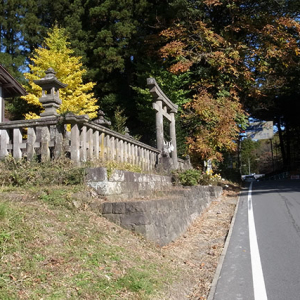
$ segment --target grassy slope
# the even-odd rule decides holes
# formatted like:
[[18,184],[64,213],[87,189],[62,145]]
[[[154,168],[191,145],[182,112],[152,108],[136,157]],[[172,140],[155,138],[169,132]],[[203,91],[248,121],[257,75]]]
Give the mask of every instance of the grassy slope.
[[[171,299],[182,299],[197,282],[206,282],[203,286],[196,288],[195,299],[205,299],[218,261],[215,242],[216,234],[220,233],[220,240],[224,240],[233,212],[233,205],[224,200],[210,208],[207,217],[202,216],[196,230],[192,230],[196,235],[185,235],[174,244],[161,249],[146,241],[141,237],[123,229],[101,217],[97,210],[97,198],[86,197],[91,194],[83,183],[84,169],[74,166],[69,160],[61,159],[54,162],[41,164],[36,162],[16,161],[10,157],[4,161],[0,161],[0,300],[25,299],[170,299],[171,292],[175,296]],[[194,258],[193,264],[187,263]],[[223,246],[220,242],[219,251]]]
[[74,191],[84,189],[84,186],[53,186],[29,188],[15,188],[3,187],[0,196],[0,299],[132,299],[145,299],[154,297],[155,293],[175,278],[177,270],[169,264],[170,260],[166,256],[161,254],[160,249],[147,242],[140,237],[109,222],[83,204],[77,209],[72,203],[72,195]]

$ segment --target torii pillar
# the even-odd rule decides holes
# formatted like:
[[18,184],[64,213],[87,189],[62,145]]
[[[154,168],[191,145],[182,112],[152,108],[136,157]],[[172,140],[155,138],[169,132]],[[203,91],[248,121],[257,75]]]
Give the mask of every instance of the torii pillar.
[[172,145],[174,150],[171,152],[171,156],[174,170],[178,168],[177,147],[176,138],[175,115],[178,110],[178,106],[170,101],[166,95],[162,91],[154,78],[147,78],[147,84],[152,95],[153,99],[153,107],[156,111],[156,131],[157,149],[163,152],[164,144],[164,135],[163,118],[165,117],[170,123],[169,131]]

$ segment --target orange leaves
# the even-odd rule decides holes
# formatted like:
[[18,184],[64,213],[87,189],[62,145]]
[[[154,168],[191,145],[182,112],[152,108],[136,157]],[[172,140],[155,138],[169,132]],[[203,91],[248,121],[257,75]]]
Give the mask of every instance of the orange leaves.
[[185,53],[184,48],[185,50],[186,46],[183,42],[176,40],[174,41],[172,41],[165,46],[161,48],[160,52],[162,57],[165,58],[169,56],[177,58],[183,56]]
[[[204,159],[222,159],[221,151],[225,150],[232,151],[235,147],[234,140],[238,134],[237,120],[242,118],[244,112],[240,103],[239,92],[242,89],[236,79],[243,78],[247,81],[251,77],[248,73],[248,69],[244,66],[239,50],[243,51],[245,46],[239,43],[234,47],[223,37],[215,32],[206,24],[202,21],[196,21],[189,29],[176,25],[174,28],[163,31],[161,35],[169,41],[159,52],[166,62],[169,57],[176,61],[169,67],[169,71],[176,74],[186,72],[193,66],[193,70],[202,74],[199,78],[195,77],[194,82],[189,83],[194,95],[193,99],[185,105],[182,115],[183,119],[190,127],[190,135],[187,139],[190,154]],[[219,1],[207,0],[206,5],[218,5]]]
[[280,17],[277,22],[281,25],[287,28],[291,28],[295,29],[299,34],[300,32],[300,24],[296,21],[294,19],[287,17]]
[[189,147],[190,154],[198,156],[202,159],[211,159],[222,160],[221,150],[231,151],[235,149],[236,145],[234,142],[238,134],[237,119],[244,114],[243,110],[238,98],[236,90],[232,88],[230,92],[222,91],[216,97],[205,88],[199,90],[198,94],[194,96],[193,100],[185,105],[185,115],[182,116],[187,120],[195,122],[195,125],[193,133],[187,140]]
[[186,61],[180,61],[173,65],[169,68],[169,71],[174,74],[184,73],[184,72],[188,71],[193,64],[193,62],[188,60],[184,60]]
[[177,24],[174,27],[163,30],[160,34],[160,36],[162,36],[168,39],[176,38],[178,36],[182,35],[185,30],[181,25]]
[[204,3],[208,6],[214,6],[223,5],[221,4],[223,3],[218,0],[205,0]]
[[[260,38],[260,47],[256,51],[256,55],[264,56],[269,59],[274,58],[279,59],[287,65],[293,63],[291,55],[297,55],[298,45],[298,39],[300,32],[300,24],[294,20],[290,18],[286,17],[280,17],[272,20],[262,28]],[[293,30],[295,34],[292,34]]]

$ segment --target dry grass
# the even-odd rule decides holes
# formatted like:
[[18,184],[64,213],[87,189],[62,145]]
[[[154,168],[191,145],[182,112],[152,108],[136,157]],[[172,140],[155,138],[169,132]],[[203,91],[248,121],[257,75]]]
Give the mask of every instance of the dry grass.
[[221,255],[237,202],[239,187],[230,186],[224,189],[223,195],[219,201],[212,202],[206,210],[190,227],[186,233],[174,242],[162,249],[162,252],[174,257],[174,261],[182,271],[181,280],[171,287],[168,295],[163,299],[182,299],[203,300],[207,299],[217,266]]
[[[0,299],[125,299],[147,299],[158,290],[162,288],[164,283],[172,281],[176,275],[176,269],[168,265],[168,259],[162,256],[160,249],[147,242],[142,238],[123,229],[101,217],[84,205],[79,209],[66,205],[61,205],[61,200],[52,202],[46,201],[37,192],[23,191],[18,190],[14,195],[5,191],[1,193],[0,202]],[[58,191],[62,192],[61,187],[48,192],[47,196],[49,200],[52,193],[57,195]],[[64,190],[64,195],[71,192]],[[164,278],[162,282],[160,275]]]

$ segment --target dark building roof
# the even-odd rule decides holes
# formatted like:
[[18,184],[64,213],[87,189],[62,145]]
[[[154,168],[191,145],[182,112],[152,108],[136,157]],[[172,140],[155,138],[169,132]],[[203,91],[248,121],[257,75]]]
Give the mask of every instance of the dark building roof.
[[14,79],[2,65],[0,65],[0,86],[2,86],[2,97],[4,98],[8,98],[16,96],[26,95],[26,92],[24,88]]

